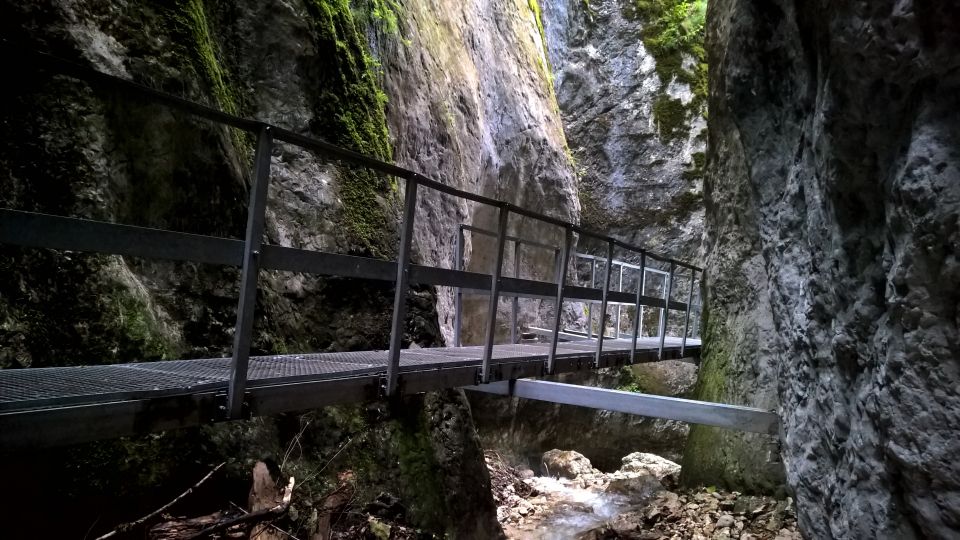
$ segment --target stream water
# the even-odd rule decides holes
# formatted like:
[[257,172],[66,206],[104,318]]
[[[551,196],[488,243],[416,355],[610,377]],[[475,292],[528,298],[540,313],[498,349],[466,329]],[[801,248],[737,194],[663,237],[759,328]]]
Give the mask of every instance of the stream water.
[[569,480],[546,477],[535,477],[531,482],[541,494],[537,499],[534,513],[524,523],[507,525],[505,529],[508,538],[527,540],[565,540],[574,539],[579,534],[599,526],[619,514],[628,510],[632,505],[631,500],[623,495],[608,493],[594,489],[586,489],[572,485]]

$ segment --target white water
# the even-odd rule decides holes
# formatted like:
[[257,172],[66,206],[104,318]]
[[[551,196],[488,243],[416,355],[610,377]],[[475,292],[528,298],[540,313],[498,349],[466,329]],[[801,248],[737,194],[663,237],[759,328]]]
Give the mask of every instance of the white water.
[[508,527],[508,536],[513,539],[534,540],[567,540],[575,538],[578,534],[599,526],[617,515],[626,511],[631,505],[630,499],[622,495],[606,493],[598,490],[581,488],[571,485],[568,480],[545,477],[532,478],[532,483],[548,501],[548,508],[544,512],[543,517],[535,517],[527,523]]

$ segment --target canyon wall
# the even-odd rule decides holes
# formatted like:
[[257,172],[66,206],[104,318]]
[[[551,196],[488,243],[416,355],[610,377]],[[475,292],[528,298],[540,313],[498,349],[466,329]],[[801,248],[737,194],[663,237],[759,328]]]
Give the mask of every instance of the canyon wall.
[[[15,52],[19,49],[42,51],[239,115],[262,120],[417,170],[444,183],[576,222],[579,211],[575,180],[549,78],[538,11],[525,1],[470,2],[305,0],[276,2],[195,0],[110,2],[109,1],[0,2],[3,53],[15,78],[0,111],[0,207],[237,238],[243,235],[253,147],[251,136],[119,93],[95,89],[66,77],[40,72]],[[224,356],[230,352],[237,297],[238,270],[232,268],[0,246],[0,368]],[[265,234],[267,243],[384,258],[395,257],[402,183],[280,143],[273,152]],[[252,352],[256,354],[378,349],[387,347],[393,284],[277,272],[261,272]],[[469,411],[461,393],[452,392],[413,401],[407,408],[426,409],[411,433],[401,421],[383,458],[401,469],[385,486],[412,486],[413,506],[428,504],[461,482],[477,488],[471,508],[428,507],[423,525],[458,536],[497,536],[485,471]],[[420,190],[414,261],[450,267],[459,223],[496,228],[496,211]],[[452,336],[452,291],[420,288],[410,294],[403,345],[439,346]],[[149,441],[105,443],[69,451],[81,461],[105,467],[138,451],[163,464],[179,452]],[[279,453],[295,433],[242,429],[232,445],[239,460],[261,451]],[[493,242],[466,238],[466,268],[490,272]],[[310,436],[342,440],[367,424],[327,422]],[[546,238],[559,232],[514,219],[509,227]],[[523,254],[525,267],[552,269],[552,255]],[[152,483],[177,482],[182,471],[158,465]],[[468,310],[467,329],[474,334],[486,302],[481,298]],[[216,453],[214,434],[193,431],[182,435]],[[421,468],[437,466],[441,474],[421,475]],[[468,480],[456,475],[461,469],[474,471]],[[268,440],[271,446],[251,444],[253,439]]]
[[687,260],[699,259],[703,220],[702,182],[706,121],[706,67],[702,45],[705,2],[638,2],[634,0],[549,0],[542,2],[544,26],[558,104],[580,180],[580,194],[584,224],[640,246]]
[[[960,350],[960,292],[960,112],[960,10],[955,4],[930,2],[819,2],[714,0],[709,9],[710,125],[706,188],[708,242],[707,314],[702,389],[707,396],[736,394],[749,404],[778,407],[783,423],[783,454],[788,482],[795,495],[801,528],[809,538],[953,538],[960,534]],[[747,442],[714,437],[712,454],[729,460],[721,467],[734,477],[753,465],[738,452]]]

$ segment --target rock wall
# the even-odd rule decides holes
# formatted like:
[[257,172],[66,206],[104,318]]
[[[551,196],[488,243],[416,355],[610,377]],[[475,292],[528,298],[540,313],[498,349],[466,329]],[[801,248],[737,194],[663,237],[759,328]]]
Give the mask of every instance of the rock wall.
[[[771,385],[776,381],[783,432],[787,480],[795,492],[801,529],[809,538],[955,538],[960,532],[960,391],[958,317],[960,182],[960,35],[960,9],[953,3],[911,2],[817,2],[718,0],[710,3],[708,43],[710,71],[710,145],[706,186],[708,239],[708,331],[704,370],[711,366],[719,376],[711,388],[720,393],[736,392],[748,403],[759,386],[757,404],[768,406]],[[734,459],[731,471],[745,465]]]
[[702,44],[704,2],[638,2],[634,0],[547,0],[543,3],[543,19],[559,108],[580,179],[580,194],[584,224],[641,246],[689,260],[699,257],[702,234],[702,181],[705,140],[705,69]]
[[[417,0],[404,3],[398,29],[402,40],[381,39],[378,48],[384,74],[384,88],[388,96],[387,115],[397,163],[454,186],[566,220],[578,221],[579,211],[576,182],[550,80],[536,4],[523,0],[448,2]],[[496,231],[498,215],[494,208],[462,201],[427,190],[421,190],[415,237],[422,259],[434,265],[453,267],[457,225],[466,224]],[[465,269],[487,273],[493,271],[495,242],[489,237],[465,234]],[[485,295],[465,298],[464,343],[476,343],[482,338],[488,303]],[[528,278],[553,279],[554,255],[550,251],[525,248],[520,253],[521,276]],[[509,233],[559,246],[563,234],[559,229],[514,216],[509,223]],[[438,298],[441,330],[449,343],[453,340],[453,289],[440,288]],[[543,321],[541,312],[553,310],[550,301],[522,301],[521,324]],[[501,339],[509,335],[507,304],[502,302],[498,332]],[[503,270],[506,276],[514,273],[514,247],[508,243]]]
[[[575,182],[547,70],[538,10],[528,2],[506,1],[470,3],[319,0],[276,2],[196,0],[111,2],[105,1],[0,2],[0,35],[11,44],[47,52],[233,113],[269,122],[412,168],[442,182],[576,222],[579,210]],[[0,162],[0,206],[228,237],[243,235],[253,144],[250,136],[125,96],[94,90],[67,77],[44,75],[14,57],[11,71],[19,74],[2,106]],[[221,356],[229,353],[235,313],[238,271],[191,264],[0,247],[0,368]],[[309,151],[282,144],[273,152],[266,229],[268,243],[389,258],[395,255],[402,186],[394,180],[323,159]],[[263,271],[252,348],[255,353],[379,349],[388,345],[392,284]],[[415,260],[451,267],[456,227],[461,222],[495,229],[495,211],[420,190]],[[459,395],[412,405],[426,410],[431,448],[415,437],[415,455],[445,462],[447,472],[480,460],[468,407]],[[439,345],[452,336],[452,291],[425,288],[411,293],[404,344]],[[462,521],[465,511],[451,505],[431,527],[469,537],[455,526],[466,522],[485,538],[497,532],[482,523],[490,494],[474,479],[477,521]],[[493,242],[467,238],[466,268],[490,272]],[[523,266],[550,275],[553,255],[523,253]],[[560,233],[514,218],[509,229],[544,238]],[[468,441],[451,450],[436,441],[449,423]],[[481,298],[468,310],[467,331],[478,335],[477,322],[487,303]],[[442,493],[460,483],[445,477],[431,487]],[[527,307],[527,317],[537,318],[540,306]]]

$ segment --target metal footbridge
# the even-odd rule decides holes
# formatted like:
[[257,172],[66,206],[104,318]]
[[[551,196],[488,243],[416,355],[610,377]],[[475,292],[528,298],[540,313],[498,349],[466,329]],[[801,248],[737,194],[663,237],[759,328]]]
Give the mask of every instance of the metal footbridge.
[[[701,341],[690,336],[691,314],[697,315],[693,300],[700,268],[542,214],[442,184],[420,174],[279,127],[233,115],[40,53],[32,58],[35,68],[85,81],[94,91],[136,95],[188,114],[251,133],[257,141],[244,237],[237,239],[208,236],[0,208],[0,243],[29,247],[192,262],[240,267],[240,289],[231,357],[138,363],[136,357],[124,364],[0,370],[0,449],[12,450],[71,443],[328,406],[457,387],[646,414],[767,433],[776,431],[776,417],[767,411],[595,389],[565,389],[552,383],[515,380],[567,372],[670,359],[697,359]],[[393,261],[266,244],[263,239],[271,154],[278,142],[299,146],[324,157],[404,180],[404,200],[397,259]],[[266,356],[250,356],[258,274],[265,269],[395,282],[395,294],[388,350]],[[453,269],[414,264],[410,259],[419,191],[426,189],[494,208],[498,216],[496,231],[461,225]],[[448,286],[456,290],[455,346],[424,349],[401,347],[410,285]],[[558,228],[561,243],[533,247],[554,250],[553,280],[526,279],[502,271],[507,244],[517,250],[530,241],[508,235],[509,216],[520,217]],[[463,234],[491,235],[496,245],[493,268],[488,274],[463,270]],[[460,344],[463,295],[486,296],[483,338],[478,346]],[[517,302],[523,298],[547,299],[555,305],[548,328],[519,329]],[[600,323],[579,332],[562,327],[563,302],[581,302]],[[511,343],[495,344],[500,298],[513,298]],[[576,252],[574,247],[588,238],[606,247],[605,257]],[[642,336],[643,310],[658,312],[656,336]],[[576,260],[592,260],[589,284],[576,279]],[[646,294],[647,275],[657,274],[662,285],[655,296]],[[679,337],[667,336],[671,313],[682,321]],[[675,284],[686,279],[686,299],[677,299]],[[624,290],[624,273],[635,275],[633,290]],[[615,328],[606,323],[615,316]]]

